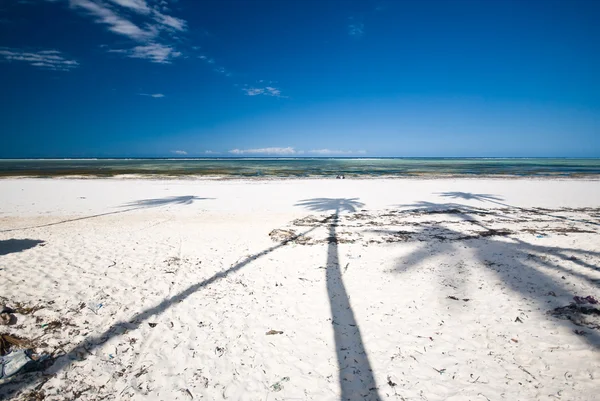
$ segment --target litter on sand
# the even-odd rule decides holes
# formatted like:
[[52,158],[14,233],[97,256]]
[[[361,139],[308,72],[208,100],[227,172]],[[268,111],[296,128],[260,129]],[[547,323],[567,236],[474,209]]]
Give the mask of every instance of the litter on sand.
[[23,370],[31,370],[35,368],[35,366],[47,359],[48,355],[40,356],[33,354],[31,350],[17,350],[0,357],[0,379],[11,377]]
[[273,335],[282,334],[285,332],[281,331],[274,330],[270,330],[266,332],[266,335]]
[[278,392],[282,390],[283,388],[282,382],[283,383],[288,381],[291,379],[288,377],[283,377],[281,380],[271,385],[271,389],[275,392]]
[[[462,299],[460,299],[454,296],[449,296],[446,298],[458,301]],[[462,301],[467,302],[471,299],[468,298],[463,298]]]
[[590,296],[582,297],[578,296],[574,296],[573,299],[574,300],[576,304],[580,305],[585,304],[598,304],[598,300],[596,300],[593,296],[589,295]]
[[562,307],[558,307],[549,311],[548,314],[556,318],[567,320],[569,320],[575,325],[598,330],[600,329],[600,309],[589,305],[579,305],[572,303]]
[[0,313],[0,324],[5,325],[11,325],[15,323],[16,322],[16,318],[13,314],[4,312],[5,313]]
[[30,348],[31,344],[26,340],[7,334],[0,334],[0,355],[6,355],[11,351],[11,347],[14,346],[20,348]]

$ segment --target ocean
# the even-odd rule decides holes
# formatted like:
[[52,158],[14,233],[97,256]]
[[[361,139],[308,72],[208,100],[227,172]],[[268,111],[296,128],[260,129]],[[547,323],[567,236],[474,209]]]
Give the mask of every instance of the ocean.
[[600,159],[558,158],[219,158],[188,159],[0,159],[0,177],[18,176],[41,177],[73,176],[108,177],[123,175],[162,176],[196,176],[226,178],[256,177],[260,178],[279,177],[334,177],[340,175],[347,177],[393,177],[440,176],[587,176],[600,175]]

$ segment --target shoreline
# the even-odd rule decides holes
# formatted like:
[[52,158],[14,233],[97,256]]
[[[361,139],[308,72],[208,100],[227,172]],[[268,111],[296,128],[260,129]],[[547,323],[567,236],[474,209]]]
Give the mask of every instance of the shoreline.
[[72,177],[103,178],[118,177],[122,178],[165,179],[201,179],[218,180],[241,179],[295,179],[332,178],[339,175],[354,179],[392,178],[396,179],[452,177],[583,177],[600,178],[600,159],[578,158],[392,158],[367,159],[346,158],[243,158],[239,159],[126,159],[92,160],[22,160],[0,161],[0,177]]
[[[25,180],[30,179],[52,179],[59,180],[63,179],[84,180],[152,180],[161,181],[170,180],[207,181],[282,181],[325,180],[337,179],[335,176],[316,175],[310,176],[254,176],[232,175],[206,175],[184,174],[177,175],[159,174],[131,174],[97,175],[90,174],[82,175],[0,175],[0,181],[15,179]],[[486,179],[509,180],[577,180],[600,181],[600,174],[545,174],[541,175],[493,174],[454,174],[424,173],[422,174],[398,175],[355,175],[345,174],[345,180],[429,180],[452,179]]]

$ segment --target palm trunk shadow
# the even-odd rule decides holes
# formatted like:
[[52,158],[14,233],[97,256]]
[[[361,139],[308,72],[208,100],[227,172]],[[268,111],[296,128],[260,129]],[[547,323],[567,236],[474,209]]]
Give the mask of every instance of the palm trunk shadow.
[[339,263],[339,258],[337,244],[336,228],[338,221],[338,211],[333,216],[329,228],[329,240],[327,260],[326,279],[327,291],[329,296],[339,374],[339,379],[342,401],[353,400],[379,400],[376,383],[369,360],[362,341],[360,330],[354,316],[344,284]]
[[[250,256],[226,270],[219,272],[208,278],[192,285],[175,295],[166,299],[154,306],[140,312],[127,321],[120,321],[113,324],[101,334],[87,337],[64,354],[46,362],[49,371],[54,374],[67,369],[79,358],[78,353],[83,350],[89,354],[110,339],[138,328],[151,317],[159,315],[177,303],[182,302],[190,296],[203,288],[220,280],[240,270],[253,261],[268,254],[313,231],[331,219],[327,218],[319,222],[319,224],[304,232],[300,233],[258,253]],[[2,385],[0,393],[0,400],[9,393],[13,394],[25,388],[40,378],[37,374],[26,376],[15,375]]]

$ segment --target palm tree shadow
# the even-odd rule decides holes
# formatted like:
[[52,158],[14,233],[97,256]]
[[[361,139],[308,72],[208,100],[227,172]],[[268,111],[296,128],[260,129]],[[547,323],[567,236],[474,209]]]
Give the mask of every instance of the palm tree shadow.
[[[571,299],[575,295],[563,284],[531,265],[537,262],[541,267],[571,274],[585,280],[592,280],[590,276],[576,272],[548,260],[546,255],[550,254],[592,270],[600,270],[595,266],[581,261],[580,256],[600,256],[600,252],[589,251],[573,248],[549,247],[530,244],[517,238],[512,238],[508,241],[500,240],[492,236],[479,239],[471,238],[466,239],[463,233],[433,223],[423,229],[415,235],[428,236],[428,229],[440,229],[447,233],[447,238],[452,238],[440,249],[432,251],[423,247],[402,258],[404,263],[395,270],[399,272],[405,272],[433,256],[446,254],[452,250],[457,251],[469,246],[480,263],[491,271],[515,293],[521,294],[524,298],[532,298],[537,302],[540,308],[547,308],[547,294],[556,294]],[[596,330],[589,330],[582,338],[595,348],[600,348],[600,333]],[[479,221],[468,218],[469,209],[463,209],[461,213],[466,221],[488,230],[492,230]],[[436,212],[443,213],[444,204],[439,204]],[[502,259],[502,255],[510,255],[510,263]],[[426,209],[431,210],[432,204],[427,204]],[[563,325],[567,326],[567,321],[560,321]],[[440,238],[430,237],[430,240],[438,240]],[[455,214],[455,209],[450,209],[450,213]],[[485,246],[480,246],[480,241],[484,241]],[[417,210],[423,210],[423,204],[417,203],[422,208]]]
[[491,215],[508,220],[516,220],[516,217],[508,215],[502,212],[506,210],[480,208],[473,206],[453,202],[443,203],[439,203],[424,201],[421,201],[410,204],[400,204],[395,206],[403,209],[404,212],[413,213],[421,213],[436,214],[453,215],[467,222],[475,223],[478,221],[476,216],[482,216]]
[[441,192],[443,193],[436,193],[441,196],[453,199],[474,200],[491,203],[507,207],[521,210],[558,219],[568,220],[574,222],[587,224],[591,225],[600,226],[600,223],[587,220],[576,219],[543,212],[541,209],[528,209],[504,203],[504,198],[495,195],[487,194],[478,194],[467,192]]
[[496,195],[488,194],[478,194],[466,192],[460,192],[456,191],[454,192],[447,192],[437,193],[438,195],[454,199],[475,200],[485,202],[492,202],[499,203],[500,201],[504,201],[504,198]]
[[[412,204],[402,204],[397,206],[404,209],[409,208],[408,210],[404,210],[404,212],[414,213],[437,214],[451,215],[457,217],[463,221],[477,226],[489,232],[491,229],[479,221],[476,216],[495,216],[507,219],[518,220],[517,218],[503,214],[503,210],[493,209],[482,209],[457,203],[437,203],[424,201],[420,201]],[[564,260],[568,260],[583,267],[594,270],[600,271],[599,267],[587,263],[580,259],[567,254],[572,253],[600,256],[600,252],[588,251],[583,252],[579,249],[573,248],[545,247],[534,245],[515,239],[525,247],[529,247],[532,251],[536,250],[542,252],[550,253]],[[448,229],[439,225],[435,225],[437,229],[442,231]],[[456,232],[449,231],[456,237],[462,237]],[[387,232],[383,229],[378,232],[392,234],[393,231]]]
[[[271,247],[250,256],[226,270],[215,274],[209,278],[194,284],[176,295],[165,299],[157,305],[142,311],[135,315],[128,321],[120,321],[112,325],[100,335],[90,336],[74,346],[63,355],[47,361],[43,366],[48,367],[55,373],[68,369],[71,364],[79,358],[78,353],[84,352],[89,353],[110,339],[140,327],[143,323],[152,317],[159,315],[175,304],[183,301],[196,292],[207,286],[216,282],[240,270],[253,261],[266,255],[302,237],[327,223],[331,218],[322,219],[319,224],[304,232],[288,238]],[[0,399],[6,394],[17,392],[37,380],[39,376],[31,374],[24,377],[17,375],[10,378],[1,386]]]
[[351,213],[355,212],[360,208],[364,206],[364,203],[358,201],[358,198],[313,198],[311,199],[301,200],[294,206],[300,206],[314,211],[326,213],[332,211],[336,214],[347,212]]
[[330,219],[329,230],[326,276],[326,284],[330,305],[339,374],[339,381],[341,393],[340,400],[380,400],[377,386],[359,328],[355,318],[343,280],[339,264],[338,243],[336,228],[339,223],[339,214],[343,212],[353,212],[365,205],[356,198],[316,198],[299,201],[296,205],[320,212],[333,212]]
[[25,239],[9,239],[7,240],[0,240],[0,256],[7,255],[7,254],[21,252],[35,247],[45,242],[41,240]]
[[[412,204],[397,205],[402,208],[408,207],[410,212],[420,212],[442,214],[451,214],[458,217],[464,221],[478,226],[486,230],[490,230],[487,226],[483,225],[475,216],[480,216],[491,215],[516,220],[516,218],[503,214],[501,210],[482,209],[457,203],[436,203],[424,201],[420,201]],[[563,248],[541,247],[529,244],[522,241],[516,240],[521,243],[524,247],[528,247],[533,251],[537,250],[541,252],[551,253],[564,260],[568,260],[583,267],[594,270],[600,271],[600,267],[589,264],[579,258],[567,255],[564,252],[581,253],[581,250],[572,248]],[[586,251],[585,254],[589,255],[600,256],[600,252]],[[580,275],[579,273],[571,272],[571,274]],[[477,197],[481,194],[473,194]],[[564,217],[558,216],[559,220]]]
[[9,232],[29,229],[46,227],[68,223],[83,220],[124,213],[136,210],[158,207],[169,205],[189,205],[196,201],[215,199],[213,198],[203,198],[189,195],[187,196],[175,196],[153,199],[145,199],[127,203],[119,207],[125,209],[109,212],[64,220],[56,222],[33,226],[9,229],[5,230],[0,230],[0,232]]
[[147,208],[158,207],[169,205],[189,205],[197,201],[215,199],[213,198],[203,198],[190,195],[185,196],[174,196],[162,198],[149,199],[145,199],[127,203],[120,207],[125,207],[141,209]]

